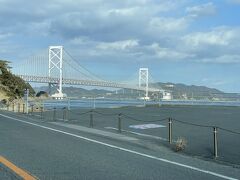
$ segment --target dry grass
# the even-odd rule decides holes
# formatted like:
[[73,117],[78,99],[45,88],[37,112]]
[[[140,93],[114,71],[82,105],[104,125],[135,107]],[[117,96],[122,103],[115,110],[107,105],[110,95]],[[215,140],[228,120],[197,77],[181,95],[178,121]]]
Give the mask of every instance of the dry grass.
[[185,138],[181,137],[179,137],[176,142],[175,147],[175,149],[178,153],[178,151],[181,151],[185,149],[187,145],[187,140]]

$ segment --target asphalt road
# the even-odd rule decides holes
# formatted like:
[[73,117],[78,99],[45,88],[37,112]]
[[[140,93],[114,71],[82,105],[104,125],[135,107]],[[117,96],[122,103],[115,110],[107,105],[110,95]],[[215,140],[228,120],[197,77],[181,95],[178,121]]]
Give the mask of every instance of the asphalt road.
[[18,166],[24,169],[40,179],[123,179],[215,179],[228,179],[240,177],[240,169],[192,158],[174,154],[166,151],[160,148],[158,152],[127,141],[119,141],[110,137],[108,138],[97,135],[68,128],[61,127],[50,123],[39,123],[29,119],[6,112],[0,112],[0,154]]

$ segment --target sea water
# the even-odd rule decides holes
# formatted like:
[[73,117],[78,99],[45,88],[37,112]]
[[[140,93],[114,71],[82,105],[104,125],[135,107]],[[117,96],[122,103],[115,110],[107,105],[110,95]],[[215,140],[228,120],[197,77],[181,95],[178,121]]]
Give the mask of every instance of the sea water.
[[103,99],[66,99],[62,100],[47,100],[43,102],[45,108],[62,108],[66,107],[71,108],[94,108],[115,108],[129,106],[136,106],[155,105],[197,105],[228,106],[240,106],[240,101],[219,101],[199,100],[181,100],[161,101],[154,101],[134,100],[123,100]]

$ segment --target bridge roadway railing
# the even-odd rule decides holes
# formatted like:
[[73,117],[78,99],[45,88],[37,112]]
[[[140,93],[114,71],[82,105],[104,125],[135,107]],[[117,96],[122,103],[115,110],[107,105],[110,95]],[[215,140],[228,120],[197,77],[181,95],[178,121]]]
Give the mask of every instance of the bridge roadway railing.
[[[136,86],[129,85],[127,84],[117,83],[109,81],[105,81],[87,80],[69,79],[63,79],[63,84],[76,85],[96,86],[107,87],[120,88],[131,89],[145,91],[145,88]],[[59,78],[45,77],[36,76],[28,75],[17,75],[20,77],[24,80],[28,82],[47,83],[59,84]],[[151,92],[159,92],[162,91],[156,88],[148,88],[148,91]]]

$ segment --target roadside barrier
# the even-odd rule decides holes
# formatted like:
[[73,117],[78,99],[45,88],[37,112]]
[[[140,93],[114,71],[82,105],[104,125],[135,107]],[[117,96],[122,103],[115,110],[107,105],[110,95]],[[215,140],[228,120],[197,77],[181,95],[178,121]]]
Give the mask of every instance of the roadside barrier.
[[66,121],[68,120],[68,110],[65,106],[63,109],[63,120]]
[[41,105],[40,109],[40,113],[42,113],[40,115],[42,120],[43,118],[43,107]]
[[53,115],[53,121],[56,121],[56,108],[54,108]]
[[217,136],[217,127],[213,127],[214,141],[214,157],[217,158],[218,156],[218,146],[217,139],[218,141]]
[[[173,121],[187,125],[193,126],[197,127],[206,128],[212,129],[213,135],[212,148],[213,146],[213,157],[216,159],[220,156],[222,155],[219,155],[219,150],[218,146],[220,142],[218,137],[221,132],[220,131],[220,130],[223,131],[237,135],[240,135],[240,132],[238,132],[231,130],[216,126],[211,126],[199,124],[191,123],[183,121],[177,119],[173,119]],[[169,131],[170,133],[170,130]],[[171,131],[172,133],[172,130]]]
[[90,127],[93,128],[93,111],[91,109],[90,114]]
[[115,116],[119,114],[116,113],[102,113],[98,111],[94,110],[93,111],[94,113],[105,116]]
[[169,144],[172,144],[172,118],[168,118],[168,140]]
[[118,115],[118,132],[121,133],[122,131],[122,121],[121,123],[122,119],[121,118],[122,114],[120,112]]
[[[197,147],[204,148],[204,151],[210,150],[212,158],[217,159],[227,155],[222,153],[222,148],[225,148],[224,144],[228,143],[227,139],[222,139],[223,133],[222,132],[239,136],[240,132],[228,129],[213,125],[208,125],[200,124],[184,121],[174,118],[170,117],[164,118],[157,118],[161,116],[154,116],[154,118],[143,119],[137,118],[127,114],[123,113],[104,113],[94,109],[84,111],[70,110],[66,107],[60,108],[43,109],[43,107],[40,107],[40,112],[34,112],[32,104],[32,114],[38,115],[41,119],[45,119],[47,123],[51,121],[55,122],[58,121],[62,121],[70,123],[83,123],[84,121],[84,126],[87,126],[91,128],[96,127],[96,128],[103,123],[108,123],[107,119],[111,120],[111,124],[115,126],[118,133],[122,133],[126,131],[124,128],[127,128],[125,122],[129,121],[141,123],[151,123],[155,122],[157,123],[162,122],[167,126],[166,130],[161,128],[161,133],[165,134],[167,144],[169,144],[172,148],[176,143],[177,138],[183,136],[187,134],[190,141],[191,141],[191,145],[197,145],[201,140],[202,146],[198,145]],[[204,138],[195,135],[196,132],[200,132],[201,136],[204,136]],[[23,103],[23,114],[25,111]],[[236,158],[240,159],[239,154]],[[19,109],[20,105],[18,107],[18,112],[20,111]],[[14,105],[12,105],[13,109],[14,111]],[[234,147],[234,144],[230,146]],[[76,119],[71,119],[73,117]],[[206,143],[206,146],[203,144]],[[49,118],[48,120],[45,118]],[[189,126],[189,128],[186,127]]]
[[35,105],[31,104],[31,114],[33,114],[34,110],[34,106]]
[[227,132],[238,135],[240,135],[240,132],[238,132],[230,130],[223,128],[219,127],[217,128]]
[[18,105],[18,113],[20,113],[21,104],[19,102]]
[[23,103],[22,109],[23,107],[23,113],[25,113],[25,104]]

